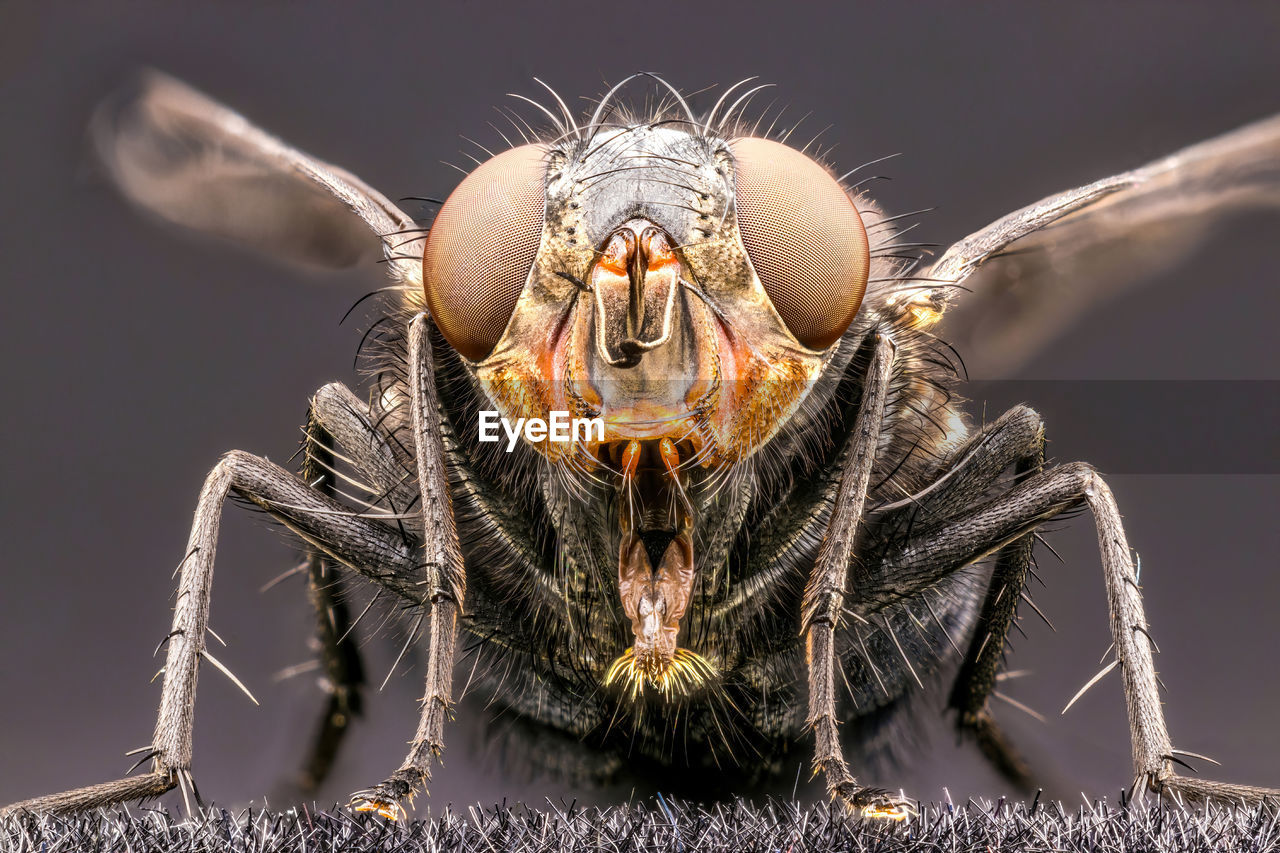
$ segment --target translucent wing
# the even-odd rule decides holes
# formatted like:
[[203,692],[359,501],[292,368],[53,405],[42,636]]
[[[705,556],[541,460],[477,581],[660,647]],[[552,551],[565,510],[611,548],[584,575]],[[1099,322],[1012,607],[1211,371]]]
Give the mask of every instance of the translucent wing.
[[992,377],[1009,373],[1042,344],[1064,329],[1086,306],[1179,261],[1198,244],[1212,226],[1228,216],[1251,208],[1280,207],[1280,116],[1271,117],[1191,147],[1137,169],[1049,197],[1003,217],[951,246],[922,276],[927,282],[906,296],[918,317],[934,321],[941,315],[940,334],[962,351],[974,375]]
[[132,202],[169,222],[236,241],[291,261],[327,267],[344,267],[380,253],[412,255],[414,234],[396,233],[416,228],[413,220],[382,195],[346,171],[308,156],[254,126],[242,116],[176,80],[154,71],[143,73],[135,83],[111,96],[96,110],[90,127],[91,140],[109,176]]

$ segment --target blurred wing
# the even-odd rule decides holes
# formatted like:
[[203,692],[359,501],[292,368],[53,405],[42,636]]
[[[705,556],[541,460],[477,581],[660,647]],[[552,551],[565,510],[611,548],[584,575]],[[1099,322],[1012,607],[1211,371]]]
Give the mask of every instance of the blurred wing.
[[95,111],[90,127],[91,142],[112,180],[132,202],[163,219],[194,230],[217,235],[289,260],[315,266],[344,267],[378,254],[411,254],[422,233],[392,236],[417,227],[411,218],[380,194],[346,171],[308,156],[250,124],[245,118],[171,77],[155,72],[144,72],[135,83],[109,97]]
[[1008,374],[1061,331],[1086,307],[1178,262],[1198,244],[1212,226],[1232,214],[1252,208],[1280,206],[1280,114],[1188,148],[1140,168],[1046,198],[1002,218],[951,246],[922,276],[928,283],[910,293],[909,300],[918,317],[935,319],[943,315],[939,333],[963,352],[973,374],[987,378]]

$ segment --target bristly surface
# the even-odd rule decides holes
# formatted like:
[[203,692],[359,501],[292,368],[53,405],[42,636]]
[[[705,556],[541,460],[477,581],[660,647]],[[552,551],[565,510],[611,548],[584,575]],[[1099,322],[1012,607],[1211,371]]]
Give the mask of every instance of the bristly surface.
[[804,807],[776,801],[761,807],[741,802],[710,807],[659,801],[651,805],[597,809],[550,805],[545,809],[492,807],[459,812],[447,809],[436,817],[400,824],[365,815],[354,817],[344,812],[246,811],[235,815],[215,809],[192,821],[177,821],[166,811],[117,811],[63,818],[46,816],[0,821],[0,849],[17,853],[32,851],[251,851],[255,853],[335,851],[653,851],[873,851],[927,850],[966,851],[1197,851],[1266,851],[1280,849],[1280,815],[1262,808],[1139,806],[1123,809],[1095,803],[1092,808],[979,802],[925,807],[917,817],[901,823],[863,822],[846,817],[842,805]]

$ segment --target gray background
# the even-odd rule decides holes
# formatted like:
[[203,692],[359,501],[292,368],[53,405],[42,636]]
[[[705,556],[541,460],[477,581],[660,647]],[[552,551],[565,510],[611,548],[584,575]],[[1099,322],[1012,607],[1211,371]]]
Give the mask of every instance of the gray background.
[[[937,205],[914,234],[945,245],[1001,214],[1054,191],[1112,173],[1277,110],[1276,8],[1153,3],[1116,6],[921,3],[863,6],[657,4],[420,4],[274,3],[232,13],[227,5],[136,3],[0,8],[0,256],[3,260],[4,453],[0,454],[0,802],[115,777],[128,765],[122,751],[148,742],[159,692],[151,650],[167,629],[172,567],[179,560],[201,479],[223,450],[239,447],[283,462],[294,452],[307,395],[326,380],[349,379],[360,324],[336,325],[352,300],[381,281],[374,267],[318,278],[144,223],[92,175],[82,135],[91,106],[136,67],[151,64],[191,81],[302,148],[349,168],[391,196],[445,194],[455,183],[461,133],[492,141],[485,124],[510,90],[536,96],[535,74],[571,97],[591,96],[633,69],[656,69],[686,91],[760,74],[814,133],[830,122],[836,160],[849,166],[898,151],[876,193],[892,212]],[[1203,409],[1153,427],[1108,406],[1056,405],[1052,382],[984,389],[991,412],[1024,398],[1045,410],[1056,459],[1089,458],[1107,471],[1143,563],[1149,615],[1160,643],[1171,730],[1178,746],[1216,756],[1228,781],[1280,784],[1274,606],[1279,599],[1276,447],[1257,446],[1257,467],[1197,465],[1191,434],[1237,435],[1223,416]],[[1019,374],[1026,379],[1279,379],[1274,343],[1276,216],[1244,218],[1179,269],[1095,312]],[[309,675],[274,684],[271,673],[306,659],[309,617],[298,583],[256,591],[295,559],[283,537],[240,509],[227,511],[211,622],[231,646],[219,654],[264,701],[257,709],[211,669],[201,681],[194,768],[204,794],[226,805],[262,798],[299,759],[319,698]],[[1042,556],[1039,601],[1058,633],[1028,615],[1010,666],[1034,672],[1006,689],[1050,717],[1047,725],[998,706],[1055,795],[1114,795],[1129,779],[1129,746],[1118,679],[1100,685],[1063,719],[1057,711],[1092,674],[1108,643],[1102,582],[1090,520],[1080,517],[1050,538],[1067,564]],[[463,708],[431,804],[561,797],[616,802],[629,791],[586,791],[502,771],[474,707]],[[399,761],[414,724],[418,671],[376,694],[321,799],[329,802],[376,780]],[[942,728],[916,762],[879,782],[927,799],[999,793],[1004,785]],[[1156,467],[1127,466],[1125,448],[1164,440],[1175,437]],[[375,685],[395,654],[389,641],[368,647]],[[1261,386],[1262,409],[1274,437],[1274,386]]]

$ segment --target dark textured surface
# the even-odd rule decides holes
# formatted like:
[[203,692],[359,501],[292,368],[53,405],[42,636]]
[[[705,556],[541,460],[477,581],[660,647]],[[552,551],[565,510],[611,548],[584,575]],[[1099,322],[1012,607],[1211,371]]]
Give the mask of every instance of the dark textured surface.
[[[462,133],[492,143],[485,124],[508,90],[536,96],[535,74],[574,101],[639,68],[655,69],[686,90],[760,74],[814,135],[822,128],[846,169],[895,152],[874,192],[891,213],[938,206],[912,234],[944,245],[1045,194],[1117,172],[1280,108],[1275,6],[1240,4],[1227,17],[1209,4],[928,4],[709,8],[685,2],[634,7],[590,2],[489,10],[477,3],[270,3],[231,15],[226,4],[138,2],[111,6],[7,3],[0,10],[0,207],[6,416],[0,424],[0,577],[0,803],[118,776],[132,761],[121,753],[149,742],[159,691],[152,651],[167,629],[173,581],[201,480],[223,451],[237,447],[282,462],[295,451],[307,395],[328,380],[350,380],[359,324],[336,325],[357,296],[382,283],[379,267],[314,278],[143,222],[91,174],[82,133],[92,106],[140,64],[160,67],[206,90],[281,136],[358,174],[389,195],[444,195],[457,183]],[[1048,420],[1051,457],[1092,461],[1109,475],[1142,568],[1176,744],[1221,759],[1215,778],[1276,785],[1280,683],[1258,667],[1276,656],[1280,478],[1250,472],[1275,470],[1275,444],[1256,449],[1270,467],[1207,469],[1174,440],[1155,466],[1132,467],[1126,447],[1156,447],[1191,430],[1236,435],[1218,410],[1199,405],[1164,424],[1130,420],[1104,399],[1027,384],[982,389],[988,419],[1017,401],[1036,405]],[[1177,270],[1097,311],[1019,374],[1024,379],[1276,379],[1275,216],[1245,219]],[[262,801],[298,763],[321,699],[310,675],[274,683],[272,673],[307,659],[311,617],[299,582],[260,595],[257,587],[295,563],[295,553],[256,519],[230,508],[220,549],[211,620],[231,646],[220,655],[265,704],[257,709],[219,676],[204,677],[196,716],[195,775],[204,794],[231,805]],[[1059,629],[1053,634],[1031,614],[1009,665],[1033,672],[1005,689],[1052,719],[1046,727],[997,704],[1054,795],[1111,794],[1129,783],[1129,747],[1118,680],[1098,685],[1063,719],[1056,713],[1093,674],[1107,644],[1104,598],[1092,524],[1081,518],[1048,538],[1067,563],[1044,557],[1036,600]],[[509,774],[479,697],[460,712],[431,803],[580,797],[597,804],[626,802],[631,789],[588,790],[543,776]],[[375,692],[322,797],[336,800],[382,777],[401,759],[423,685],[420,667]],[[935,713],[931,745],[904,769],[868,780],[927,799],[1006,791],[971,749],[958,749]],[[400,646],[393,640],[369,644],[371,681],[380,682]],[[794,770],[776,788],[790,794]],[[720,90],[694,99],[705,109]]]
[[919,816],[900,823],[854,821],[832,806],[804,807],[781,801],[759,806],[738,802],[710,808],[658,801],[650,804],[599,809],[554,803],[543,809],[472,808],[462,811],[446,809],[402,825],[342,812],[211,811],[193,821],[176,821],[165,811],[112,812],[71,819],[46,818],[0,823],[0,846],[13,853],[61,848],[86,853],[199,850],[241,853],[314,853],[318,851],[428,851],[444,853],[479,851],[699,851],[703,853],[752,853],[756,851],[867,851],[946,850],[952,853],[1039,850],[1099,853],[1175,851],[1268,851],[1280,843],[1280,826],[1274,813],[1258,809],[1185,810],[1142,806],[1123,810],[1100,803],[1067,807],[1059,803],[1031,805],[982,802],[926,807]]

